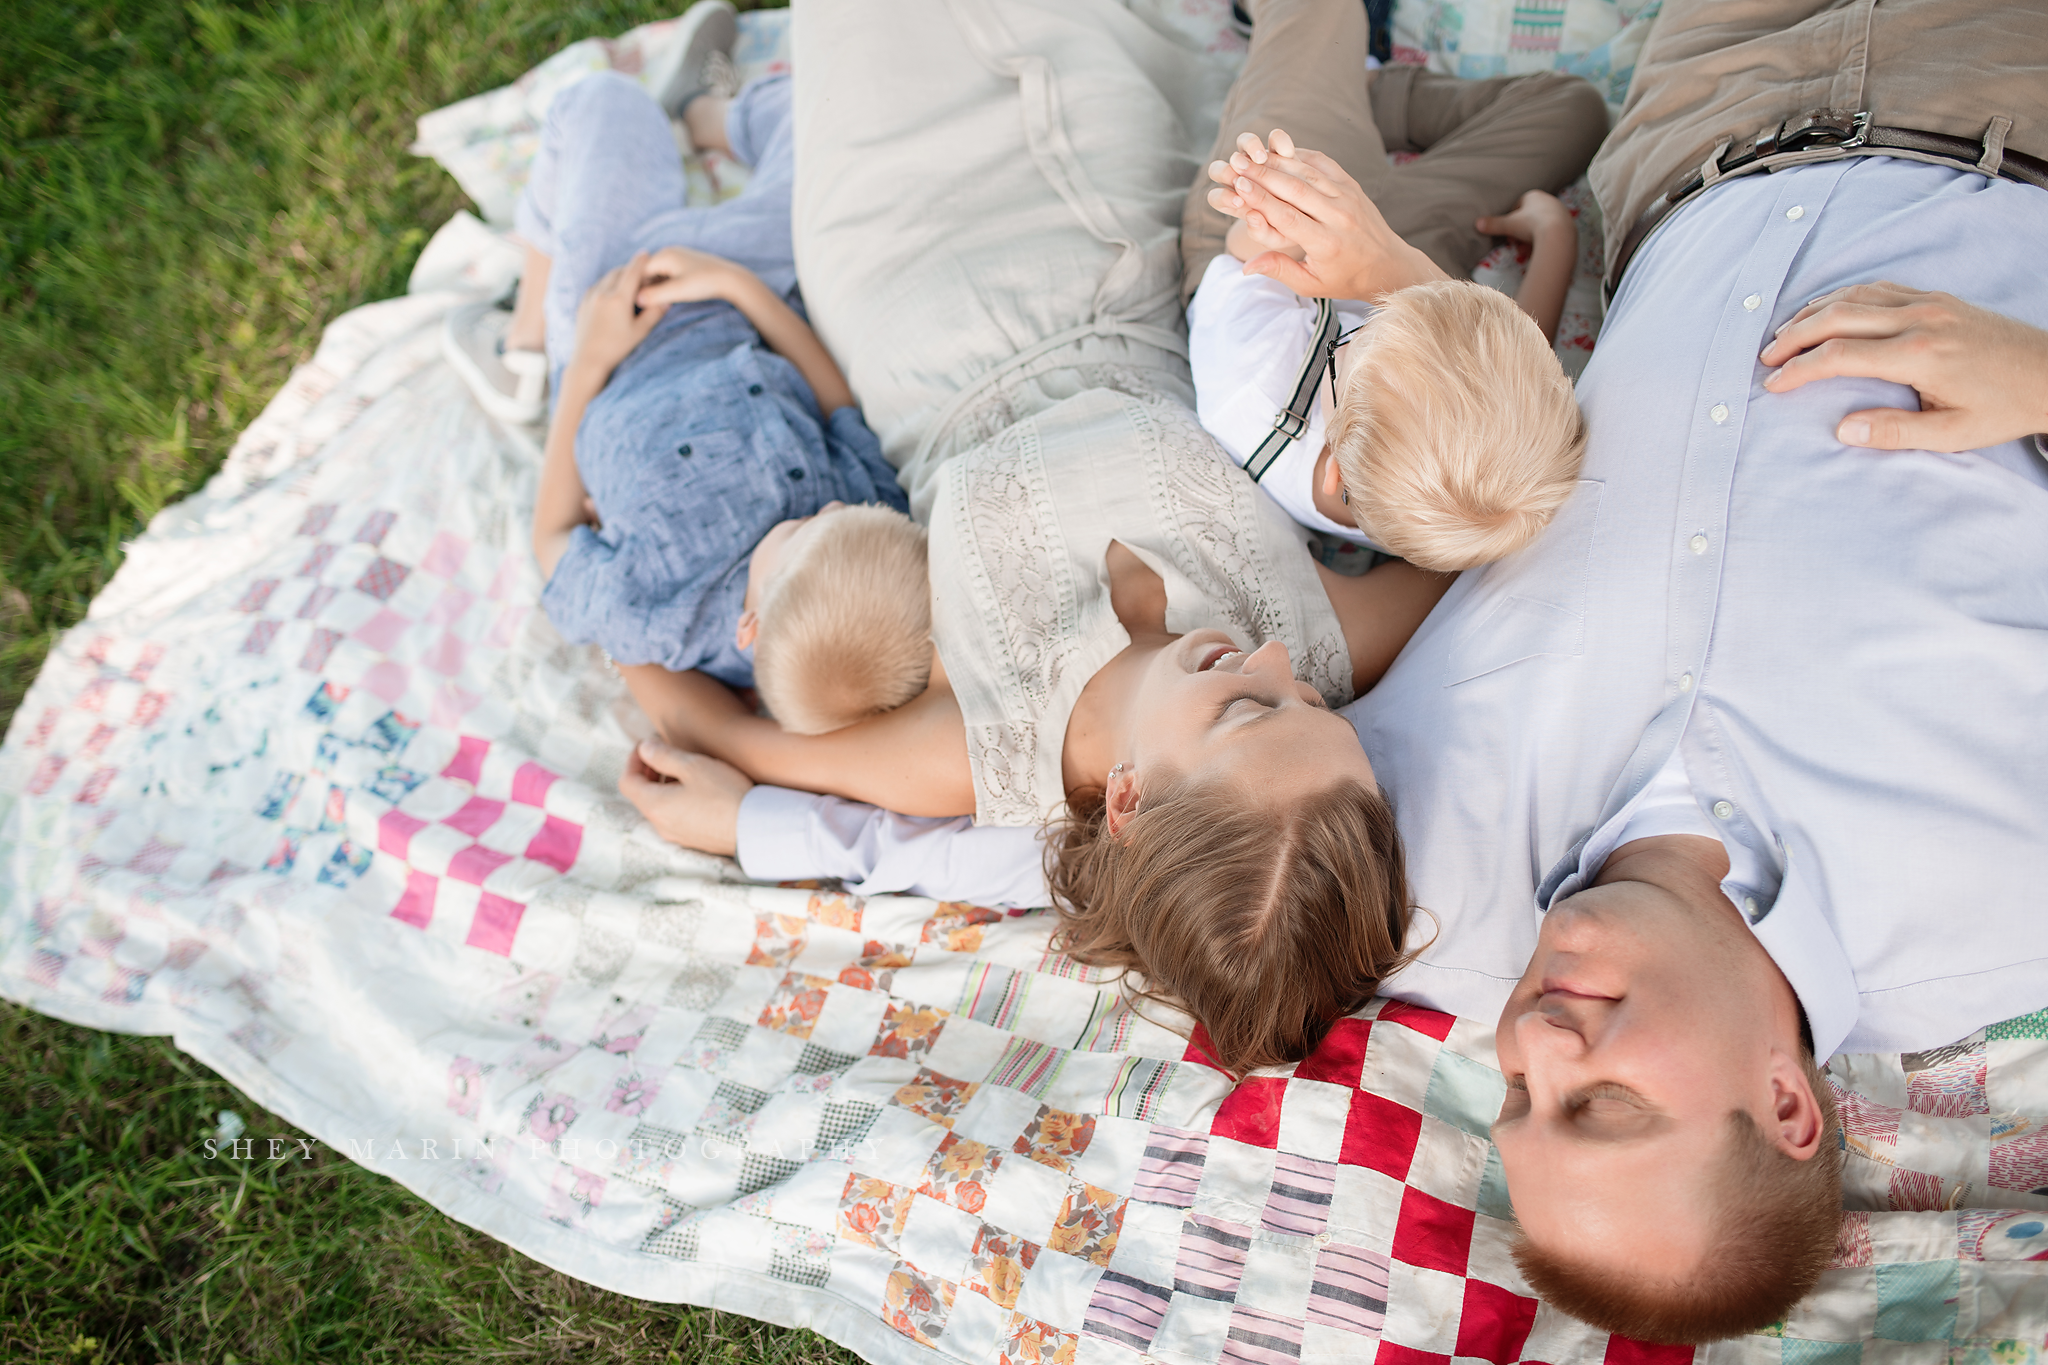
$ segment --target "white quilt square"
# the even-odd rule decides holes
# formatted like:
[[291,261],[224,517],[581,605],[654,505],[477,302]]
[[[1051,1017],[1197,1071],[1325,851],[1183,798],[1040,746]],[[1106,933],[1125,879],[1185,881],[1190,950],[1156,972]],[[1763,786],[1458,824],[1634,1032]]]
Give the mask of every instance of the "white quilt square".
[[1228,1138],[1211,1136],[1201,1182],[1195,1195],[1194,1210],[1228,1222],[1256,1225],[1265,1206],[1274,1175],[1275,1153],[1269,1149],[1254,1147]]
[[1421,1132],[1406,1182],[1435,1197],[1463,1208],[1474,1208],[1491,1143],[1427,1114],[1422,1117]]
[[1362,1166],[1342,1165],[1336,1169],[1328,1229],[1334,1240],[1384,1253],[1391,1253],[1393,1234],[1398,1222],[1405,1184],[1377,1171]]
[[1328,1162],[1337,1162],[1341,1150],[1353,1091],[1351,1087],[1320,1081],[1294,1078],[1287,1082],[1282,1106],[1278,1139],[1279,1150]]
[[1234,1305],[1233,1301],[1209,1299],[1183,1293],[1175,1293],[1153,1341],[1151,1355],[1170,1361],[1192,1365],[1208,1365],[1219,1358]]
[[1026,1272],[1016,1305],[1016,1311],[1066,1332],[1077,1333],[1081,1330],[1089,1302],[1102,1273],[1101,1268],[1081,1259],[1041,1248],[1033,1268]]
[[1088,1146],[1071,1164],[1071,1174],[1091,1184],[1123,1194],[1130,1194],[1143,1158],[1149,1126],[1144,1123],[1111,1115],[1094,1115],[1094,1135]]
[[[1418,1349],[1442,1351],[1455,1342],[1463,1305],[1464,1277],[1393,1260],[1389,1272],[1388,1305],[1382,1334],[1385,1340]],[[1569,1355],[1559,1359],[1583,1359]]]
[[1068,1177],[1038,1163],[1009,1154],[988,1180],[982,1218],[989,1223],[1043,1246],[1059,1214],[1068,1188]]
[[[1602,1359],[1607,1349],[1608,1335],[1540,1301],[1531,1331],[1523,1347],[1522,1359],[1549,1361],[1596,1361]],[[1727,1343],[1742,1348],[1741,1358],[1746,1364],[1754,1360],[1748,1349],[1749,1338]]]
[[1181,1210],[1133,1200],[1126,1204],[1120,1235],[1110,1268],[1119,1273],[1160,1286],[1172,1286],[1184,1216]]
[[976,1217],[928,1196],[917,1194],[912,1196],[910,1209],[901,1237],[900,1245],[902,1257],[924,1273],[957,1282],[964,1277],[969,1249],[973,1244],[980,1223]]
[[1265,1312],[1299,1321],[1306,1313],[1316,1245],[1312,1239],[1275,1237],[1269,1234],[1255,1234],[1246,1255],[1238,1299]]
[[1375,1023],[1370,1031],[1362,1072],[1361,1088],[1416,1109],[1421,1110],[1440,1044],[1433,1038],[1407,1026],[1389,1023]]

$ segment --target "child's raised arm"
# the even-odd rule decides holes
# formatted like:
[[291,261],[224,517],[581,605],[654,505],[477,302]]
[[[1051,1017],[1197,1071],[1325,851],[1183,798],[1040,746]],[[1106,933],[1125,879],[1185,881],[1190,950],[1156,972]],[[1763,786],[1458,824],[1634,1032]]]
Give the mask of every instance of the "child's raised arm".
[[643,307],[686,301],[723,300],[737,307],[770,348],[793,364],[809,385],[823,416],[853,404],[853,396],[841,371],[812,328],[752,271],[726,259],[683,247],[667,247],[654,254],[638,299]]
[[1525,192],[1509,214],[1477,219],[1475,226],[1481,232],[1530,243],[1532,248],[1522,285],[1516,297],[1518,305],[1535,320],[1547,340],[1554,342],[1572,277],[1578,249],[1576,223],[1569,210],[1555,197],[1538,189]]

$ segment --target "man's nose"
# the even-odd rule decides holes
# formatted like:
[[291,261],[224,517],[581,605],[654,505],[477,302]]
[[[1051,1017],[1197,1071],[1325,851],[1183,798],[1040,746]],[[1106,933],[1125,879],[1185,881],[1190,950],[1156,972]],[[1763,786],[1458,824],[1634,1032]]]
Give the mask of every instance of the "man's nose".
[[1524,1058],[1525,1066],[1534,1066],[1542,1061],[1563,1062],[1577,1060],[1587,1051],[1587,1034],[1592,1022],[1574,1009],[1578,1002],[1558,1003],[1546,1002],[1522,1013],[1514,1023],[1515,1041]]
[[1269,641],[1247,655],[1242,671],[1246,673],[1283,674],[1290,679],[1293,675],[1290,656],[1284,644],[1277,639]]

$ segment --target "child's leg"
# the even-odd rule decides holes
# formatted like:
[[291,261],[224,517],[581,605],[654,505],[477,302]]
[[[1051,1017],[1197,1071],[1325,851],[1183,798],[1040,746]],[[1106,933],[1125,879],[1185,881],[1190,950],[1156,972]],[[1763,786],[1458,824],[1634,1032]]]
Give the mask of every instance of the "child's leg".
[[1596,88],[1581,78],[1548,73],[1523,77],[1467,80],[1431,73],[1415,67],[1387,67],[1375,73],[1370,84],[1371,110],[1389,151],[1419,152],[1417,160],[1388,171],[1373,198],[1394,231],[1455,277],[1466,279],[1493,242],[1473,226],[1476,218],[1506,213],[1527,189],[1561,190],[1581,175],[1607,132],[1607,110]]
[[524,264],[515,296],[513,315],[505,339],[506,350],[540,351],[545,349],[545,301],[551,269],[551,258],[528,243],[524,249]]
[[634,81],[613,73],[600,73],[563,89],[551,106],[531,175],[517,206],[515,221],[519,236],[551,262],[542,302],[550,366],[558,373],[572,351],[577,308],[584,293],[604,273],[632,256],[637,231],[651,219],[682,204],[686,191],[681,162],[666,114]]
[[1198,171],[1184,207],[1181,246],[1183,265],[1182,302],[1191,298],[1211,260],[1222,252],[1232,219],[1208,205],[1208,162],[1229,157],[1241,132],[1253,132],[1262,138],[1283,127],[1300,147],[1315,149],[1335,159],[1376,200],[1389,169],[1362,78],[1368,42],[1366,16],[1358,0],[1258,0],[1248,5],[1253,19],[1249,57],[1227,97],[1215,146]]
[[790,79],[785,75],[752,82],[732,101],[724,119],[724,142],[734,157],[753,168],[748,184],[737,198],[709,207],[677,207],[642,224],[634,236],[633,249],[653,252],[667,246],[684,246],[734,261],[750,269],[779,293],[787,293],[795,284],[791,213],[794,178]]

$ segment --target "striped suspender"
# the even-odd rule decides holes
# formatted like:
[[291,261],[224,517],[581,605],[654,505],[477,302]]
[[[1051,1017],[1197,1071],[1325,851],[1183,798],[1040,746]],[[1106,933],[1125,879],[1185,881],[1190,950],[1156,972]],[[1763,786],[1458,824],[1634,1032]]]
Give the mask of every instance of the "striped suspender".
[[1328,362],[1331,346],[1337,336],[1337,318],[1331,299],[1318,299],[1314,338],[1297,374],[1290,403],[1274,417],[1273,428],[1252,453],[1244,467],[1255,482],[1260,480],[1291,442],[1300,438],[1307,429],[1309,413]]

